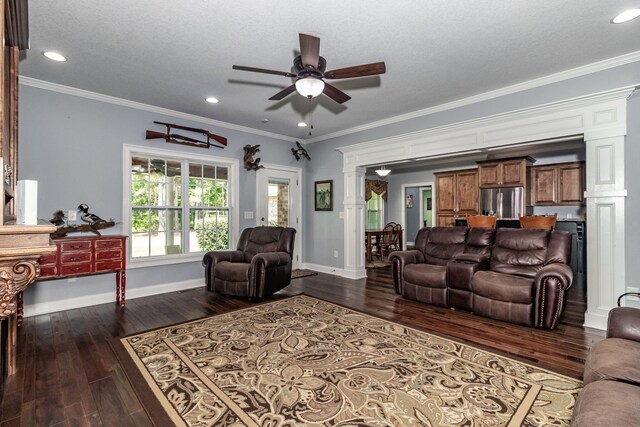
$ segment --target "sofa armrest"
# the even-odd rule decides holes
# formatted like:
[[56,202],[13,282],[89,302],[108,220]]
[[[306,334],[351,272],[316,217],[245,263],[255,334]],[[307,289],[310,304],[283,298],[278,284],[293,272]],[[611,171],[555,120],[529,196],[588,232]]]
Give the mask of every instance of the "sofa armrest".
[[622,338],[640,342],[640,309],[629,307],[616,307],[609,311],[607,330],[607,338]]
[[488,261],[488,256],[480,254],[474,253],[462,253],[455,256],[452,261],[460,263],[482,263]]
[[534,311],[535,313],[534,326],[555,329],[565,304],[564,292],[571,286],[573,278],[573,272],[568,265],[560,263],[554,263],[547,265],[537,272],[534,283],[535,289]]
[[392,276],[395,290],[397,294],[403,294],[403,272],[406,265],[424,263],[425,261],[424,255],[421,251],[413,249],[415,250],[395,251],[389,254],[389,259],[392,264]]

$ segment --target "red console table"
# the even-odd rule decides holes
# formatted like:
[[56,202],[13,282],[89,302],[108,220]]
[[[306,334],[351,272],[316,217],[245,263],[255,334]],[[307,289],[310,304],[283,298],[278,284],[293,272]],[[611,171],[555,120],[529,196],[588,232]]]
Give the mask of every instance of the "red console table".
[[66,278],[97,274],[116,273],[116,300],[123,308],[125,304],[126,268],[126,242],[127,236],[115,235],[105,235],[103,236],[69,237],[54,239],[57,249],[56,253],[41,256],[39,260],[40,268],[40,275],[37,280],[45,280]]

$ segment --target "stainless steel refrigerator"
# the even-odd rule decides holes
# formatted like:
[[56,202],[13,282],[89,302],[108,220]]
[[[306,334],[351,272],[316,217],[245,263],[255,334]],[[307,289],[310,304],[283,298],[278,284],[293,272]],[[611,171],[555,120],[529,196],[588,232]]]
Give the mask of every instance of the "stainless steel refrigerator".
[[504,188],[484,189],[480,189],[480,210],[483,215],[496,215],[501,219],[519,219],[520,216],[525,215],[524,196],[524,187],[502,187]]

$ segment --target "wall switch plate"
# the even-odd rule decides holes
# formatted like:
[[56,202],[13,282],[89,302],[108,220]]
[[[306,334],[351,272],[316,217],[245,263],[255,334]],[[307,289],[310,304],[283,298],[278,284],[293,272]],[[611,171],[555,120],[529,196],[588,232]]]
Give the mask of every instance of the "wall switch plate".
[[245,211],[244,214],[244,219],[252,219],[254,218],[254,214],[253,211]]
[[337,250],[334,250],[334,258],[338,258],[339,255]]
[[73,221],[77,220],[77,211],[75,210],[69,210],[68,213],[67,218],[69,221]]

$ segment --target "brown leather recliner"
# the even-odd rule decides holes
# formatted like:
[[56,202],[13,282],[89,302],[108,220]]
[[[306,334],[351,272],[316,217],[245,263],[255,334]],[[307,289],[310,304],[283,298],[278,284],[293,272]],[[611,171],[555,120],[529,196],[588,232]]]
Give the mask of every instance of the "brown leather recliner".
[[489,269],[485,271],[477,271],[473,276],[471,284],[473,292],[473,310],[476,314],[518,324],[552,329],[556,326],[565,303],[564,292],[572,285],[573,273],[568,264],[571,250],[571,234],[567,232],[536,229],[524,229],[498,228],[496,232],[491,254]]
[[209,290],[224,294],[240,296],[251,298],[265,298],[290,284],[291,279],[293,250],[296,230],[288,227],[280,227],[266,226],[245,229],[242,233],[235,251],[212,251],[205,254],[203,260],[205,268],[205,280]]
[[448,294],[447,265],[455,256],[464,252],[467,235],[469,229],[465,227],[435,227],[420,229],[416,238],[414,250],[392,252],[389,257],[392,264],[393,279],[396,292],[410,299],[442,306],[448,306]]

